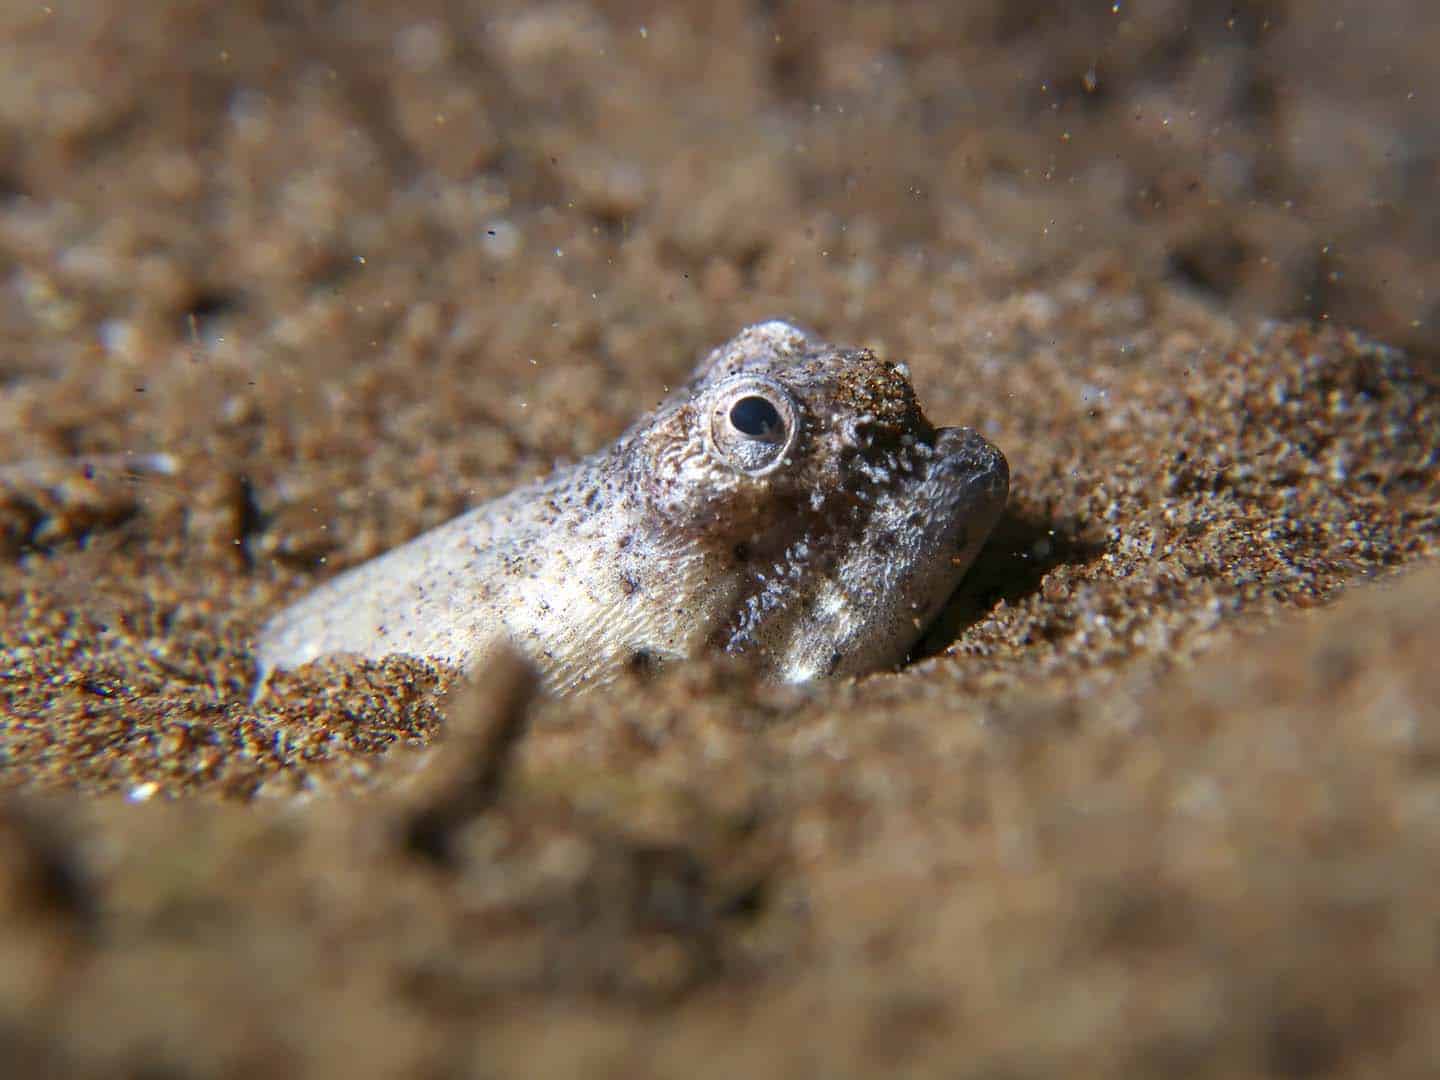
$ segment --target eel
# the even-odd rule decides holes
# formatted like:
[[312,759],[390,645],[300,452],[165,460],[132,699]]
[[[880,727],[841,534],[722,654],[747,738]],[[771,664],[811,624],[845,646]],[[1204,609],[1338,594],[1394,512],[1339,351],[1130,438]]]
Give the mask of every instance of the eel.
[[924,417],[905,368],[865,349],[834,346],[785,321],[772,320],[746,328],[704,358],[689,381],[605,449],[461,515],[382,555],[344,571],[273,616],[258,634],[256,653],[261,688],[275,669],[292,669],[333,653],[376,659],[399,652],[470,670],[506,642],[535,663],[547,688],[560,695],[613,680],[621,674],[716,652],[746,657],[770,678],[789,682],[862,674],[899,665],[958,585],[1005,507],[1009,476],[1005,455],[976,431],[962,427],[934,428]]

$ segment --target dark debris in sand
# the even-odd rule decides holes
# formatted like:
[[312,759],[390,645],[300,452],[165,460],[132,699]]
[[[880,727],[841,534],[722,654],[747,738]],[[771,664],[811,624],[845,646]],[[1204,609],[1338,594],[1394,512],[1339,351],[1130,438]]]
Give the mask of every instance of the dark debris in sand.
[[[1440,386],[1434,376],[1436,95],[1426,5],[1171,5],[1055,17],[998,5],[454,5],[239,8],[195,3],[62,5],[0,14],[0,1057],[15,1075],[1031,1075],[1352,1076],[1434,1072],[1440,779]],[[472,685],[417,660],[318,664],[253,695],[252,632],[296,591],[609,439],[741,323],[779,313],[908,363],[931,419],[979,427],[1009,455],[1015,495],[994,539],[910,667],[848,686],[764,687],[727,663],[694,664],[563,703],[538,697],[524,668],[501,662]]]

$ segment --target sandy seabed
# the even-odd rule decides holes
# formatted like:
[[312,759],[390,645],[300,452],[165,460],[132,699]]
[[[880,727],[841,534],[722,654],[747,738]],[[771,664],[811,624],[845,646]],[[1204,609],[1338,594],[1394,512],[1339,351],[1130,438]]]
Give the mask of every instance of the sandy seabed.
[[[85,1],[0,11],[0,1072],[32,1076],[1422,1076],[1440,1071],[1440,565],[1440,395],[1433,335],[1440,315],[1440,26],[1428,2],[1089,5],[935,4],[106,3]],[[726,663],[695,663],[562,702],[541,696],[522,666],[501,663],[471,684],[417,661],[317,665],[251,703],[252,635],[267,614],[317,581],[610,439],[741,324],[778,314],[908,364],[931,419],[981,428],[1011,460],[1013,501],[993,540],[911,666],[854,683],[775,688]]]

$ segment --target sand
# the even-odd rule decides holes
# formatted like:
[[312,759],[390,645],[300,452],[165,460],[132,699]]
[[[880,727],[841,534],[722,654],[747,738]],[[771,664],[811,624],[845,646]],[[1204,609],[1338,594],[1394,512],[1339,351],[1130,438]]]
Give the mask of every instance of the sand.
[[[1425,3],[1135,6],[1061,17],[994,4],[374,4],[241,7],[76,3],[0,13],[0,1061],[11,1075],[1401,1076],[1435,1071],[1440,860],[1440,445],[1437,29]],[[301,589],[609,440],[743,323],[775,314],[907,363],[934,422],[977,426],[1010,457],[1013,501],[992,542],[909,666],[855,683],[774,688],[723,662],[696,663],[562,702],[543,697],[522,665],[503,662],[473,683],[419,661],[317,664],[251,702],[254,629]]]

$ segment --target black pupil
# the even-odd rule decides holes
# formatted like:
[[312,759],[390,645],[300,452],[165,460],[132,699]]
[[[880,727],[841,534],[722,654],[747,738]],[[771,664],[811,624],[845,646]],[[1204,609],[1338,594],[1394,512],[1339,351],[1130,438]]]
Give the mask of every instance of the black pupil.
[[774,436],[782,427],[782,419],[776,407],[762,396],[745,396],[733,404],[730,413],[730,420],[735,429],[748,436],[759,438],[768,438]]

